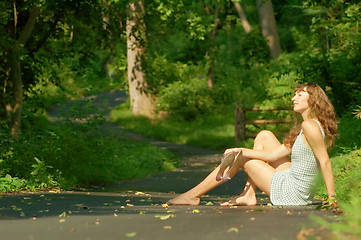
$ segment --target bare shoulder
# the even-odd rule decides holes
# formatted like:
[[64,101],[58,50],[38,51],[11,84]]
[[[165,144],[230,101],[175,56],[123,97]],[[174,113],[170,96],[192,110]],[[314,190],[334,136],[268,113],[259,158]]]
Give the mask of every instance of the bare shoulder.
[[301,126],[303,131],[304,132],[306,136],[315,138],[320,137],[322,138],[322,133],[319,126],[317,122],[311,119],[309,119],[304,121],[303,121]]

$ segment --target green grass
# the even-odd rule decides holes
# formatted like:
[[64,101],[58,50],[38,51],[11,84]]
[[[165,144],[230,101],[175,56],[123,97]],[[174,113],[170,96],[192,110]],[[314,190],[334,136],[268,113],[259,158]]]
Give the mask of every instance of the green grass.
[[[232,113],[224,115],[222,114],[217,114],[204,116],[193,121],[183,121],[172,118],[167,120],[158,119],[152,120],[144,117],[134,116],[130,113],[129,108],[127,104],[123,104],[113,109],[110,119],[129,130],[133,131],[142,135],[158,139],[182,144],[186,144],[219,150],[223,150],[227,147],[240,145],[234,141],[234,118]],[[253,142],[251,139],[243,143],[248,146],[252,146]]]
[[40,126],[35,126],[14,140],[2,132],[0,155],[0,192],[18,191],[22,189],[35,190],[39,188],[47,188],[56,187],[67,188],[77,186],[118,182],[129,179],[142,178],[156,173],[175,169],[176,163],[176,158],[174,154],[146,143],[141,143],[130,141],[119,133],[115,134],[111,130],[104,134],[104,129],[100,129],[98,120],[81,123],[68,122],[53,124],[43,120]]

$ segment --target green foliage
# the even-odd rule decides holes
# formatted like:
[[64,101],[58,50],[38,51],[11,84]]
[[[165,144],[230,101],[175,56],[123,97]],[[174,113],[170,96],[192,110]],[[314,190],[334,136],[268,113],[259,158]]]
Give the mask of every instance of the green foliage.
[[357,106],[358,107],[354,110],[353,114],[355,115],[355,118],[361,119],[361,106]]
[[74,120],[61,123],[53,124],[43,121],[41,126],[35,126],[15,139],[2,132],[0,158],[0,172],[2,187],[1,191],[17,191],[21,189],[34,190],[40,188],[60,187],[65,188],[74,186],[115,182],[134,178],[145,177],[160,171],[168,171],[174,169],[176,162],[174,156],[165,150],[161,150],[148,144],[131,142],[124,137],[115,135],[111,129],[104,133],[105,130],[98,127],[103,122],[99,116],[84,118],[81,114],[87,115],[88,113],[85,109],[80,115],[70,118]]
[[7,173],[4,177],[0,177],[0,192],[12,192],[17,191],[20,189],[21,189],[25,188],[26,184],[26,180],[17,178],[18,177],[12,177],[8,174]]
[[[327,219],[315,216],[311,216],[311,219],[317,224],[322,226],[330,231],[334,234],[334,239],[359,239],[361,236],[361,204],[360,187],[355,190],[350,186],[349,190],[351,194],[349,201],[341,202],[340,206],[343,210],[343,214],[337,217],[337,219]],[[358,176],[358,182],[360,179]]]
[[204,79],[192,78],[187,83],[178,81],[168,85],[168,87],[164,88],[161,94],[158,99],[158,110],[162,110],[168,112],[173,116],[176,116],[184,120],[189,120],[194,119],[202,114],[209,112],[212,105],[212,100],[209,96],[208,92],[208,88]]
[[[332,162],[335,179],[335,185],[339,201],[345,203],[350,202],[353,196],[361,197],[360,193],[361,189],[361,177],[358,175],[361,171],[361,150],[355,150],[348,153],[343,154],[332,158]],[[318,195],[323,196],[327,196],[327,192],[323,184]]]
[[[222,113],[215,114],[214,112],[202,116],[191,121],[186,121],[179,119],[170,118],[150,120],[144,117],[134,116],[130,113],[129,108],[125,103],[112,110],[111,119],[127,129],[131,130],[142,135],[166,141],[174,142],[182,144],[186,144],[220,150],[223,150],[228,147],[236,145],[234,138],[234,126],[233,109],[226,114]],[[253,142],[251,138],[242,144],[247,147],[251,147]]]

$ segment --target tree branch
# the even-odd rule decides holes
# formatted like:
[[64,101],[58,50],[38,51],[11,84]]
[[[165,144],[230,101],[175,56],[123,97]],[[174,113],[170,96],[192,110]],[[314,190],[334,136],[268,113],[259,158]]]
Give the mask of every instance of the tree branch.
[[18,43],[24,45],[25,45],[28,40],[29,39],[34,28],[37,17],[40,10],[37,6],[33,6],[30,10],[29,18],[28,19],[26,24],[24,28],[20,34],[19,38],[17,40]]

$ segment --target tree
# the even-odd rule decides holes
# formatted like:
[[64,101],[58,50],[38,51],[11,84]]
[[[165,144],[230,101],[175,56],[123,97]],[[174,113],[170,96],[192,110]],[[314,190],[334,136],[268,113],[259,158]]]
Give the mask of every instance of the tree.
[[[215,7],[213,28],[210,34],[210,39],[209,54],[208,59],[209,57],[209,66],[207,75],[208,81],[208,88],[212,88],[214,84],[214,74],[215,54],[215,43],[216,39],[217,31],[220,25],[219,15],[220,5],[219,6],[220,1],[218,0],[216,5]],[[207,15],[210,15],[209,5],[206,5],[206,11]]]
[[[100,1],[76,1],[70,2],[66,0],[60,1],[41,1],[37,0],[21,1],[12,1],[0,2],[1,11],[0,18],[0,88],[1,92],[0,101],[3,106],[0,110],[1,123],[8,128],[13,136],[17,136],[20,132],[21,127],[32,121],[35,113],[44,111],[47,104],[53,103],[44,101],[45,95],[42,91],[49,83],[59,86],[59,91],[64,89],[62,85],[65,79],[72,79],[76,85],[84,79],[84,75],[92,72],[97,74],[97,80],[101,73],[105,75],[104,66],[110,44],[106,44],[109,38],[104,37],[105,33],[103,26]],[[32,97],[32,103],[23,108],[23,102],[27,102]],[[83,78],[78,77],[82,74]]]
[[[8,51],[7,56],[7,60],[4,61],[7,63],[6,69],[6,73],[8,80],[12,87],[12,105],[10,102],[6,103],[6,107],[7,115],[10,121],[11,135],[16,136],[20,133],[21,119],[23,99],[23,88],[22,73],[20,55],[21,57],[21,52],[31,35],[34,28],[35,24],[39,11],[36,1],[33,6],[28,9],[29,14],[26,22],[22,29],[18,23],[18,19],[19,15],[17,9],[17,4],[15,0],[13,2],[13,23],[9,29],[12,34],[13,42]],[[7,90],[6,84],[4,87],[4,94]]]
[[270,48],[271,56],[276,57],[280,56],[281,55],[281,51],[280,42],[277,30],[276,21],[274,16],[272,4],[271,0],[257,0],[257,6],[259,18],[262,30],[262,35],[267,39],[269,48]]
[[144,72],[142,68],[142,61],[144,57],[145,31],[145,25],[144,18],[145,12],[142,0],[135,2],[129,2],[129,12],[127,18],[126,28],[127,32],[127,50],[128,72],[129,95],[132,113],[138,115],[144,115],[152,118],[154,111],[154,99],[151,95],[147,90],[147,84]]
[[240,3],[235,1],[234,3],[233,1],[236,10],[241,20],[242,24],[243,27],[246,34],[250,33],[251,29],[251,26],[247,19],[247,18]]

